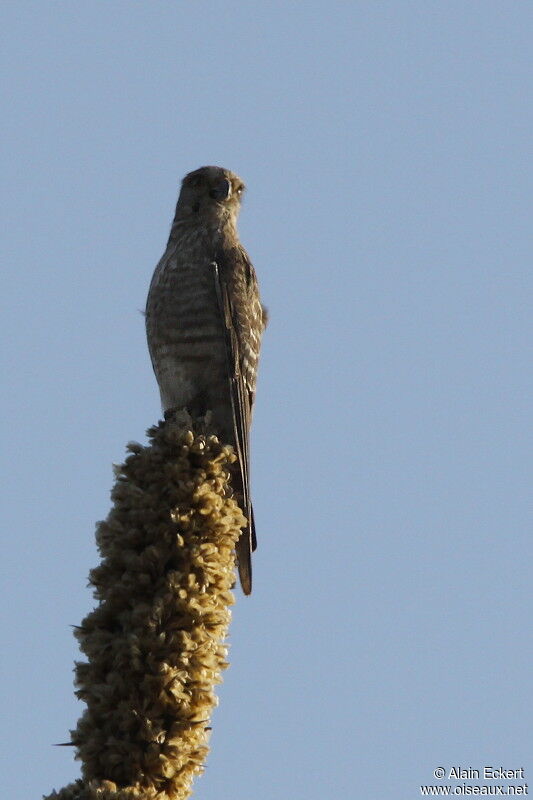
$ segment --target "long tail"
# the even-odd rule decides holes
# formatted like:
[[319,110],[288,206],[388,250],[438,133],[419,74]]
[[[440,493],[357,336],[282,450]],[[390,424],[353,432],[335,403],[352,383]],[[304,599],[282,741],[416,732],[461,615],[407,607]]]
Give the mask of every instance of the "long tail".
[[252,589],[252,571],[251,554],[257,547],[253,509],[250,502],[247,510],[249,522],[246,528],[242,530],[241,534],[236,546],[239,577],[244,594],[249,595]]

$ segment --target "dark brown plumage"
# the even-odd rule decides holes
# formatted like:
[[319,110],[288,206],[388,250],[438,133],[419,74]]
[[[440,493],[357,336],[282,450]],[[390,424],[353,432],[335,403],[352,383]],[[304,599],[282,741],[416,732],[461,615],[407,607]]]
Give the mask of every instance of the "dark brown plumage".
[[238,458],[238,468],[234,475],[235,491],[249,522],[237,544],[239,574],[243,590],[247,595],[252,591],[251,550],[255,548],[255,533],[249,487],[249,436],[261,338],[266,322],[266,313],[261,304],[255,271],[238,238],[236,226],[244,184],[233,172],[217,167],[202,167],[184,178],[166,251],[155,270],[148,296],[146,311],[146,326],[149,350],[160,391],[163,409],[166,414],[177,408],[187,408],[193,416],[212,412],[212,425],[220,438],[235,447]]

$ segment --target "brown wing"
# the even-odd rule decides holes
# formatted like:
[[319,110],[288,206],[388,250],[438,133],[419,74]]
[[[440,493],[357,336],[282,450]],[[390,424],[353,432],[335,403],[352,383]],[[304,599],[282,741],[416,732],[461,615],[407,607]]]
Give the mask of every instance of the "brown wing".
[[[244,251],[240,248],[233,248],[228,252],[223,253],[213,265],[219,307],[224,324],[230,393],[232,406],[234,437],[238,460],[239,472],[235,489],[241,500],[248,524],[242,532],[237,545],[239,575],[244,594],[250,594],[252,585],[251,551],[256,547],[255,528],[249,488],[249,434],[254,396],[260,336],[262,332],[262,309],[259,300],[253,269]],[[257,321],[258,308],[261,319]]]

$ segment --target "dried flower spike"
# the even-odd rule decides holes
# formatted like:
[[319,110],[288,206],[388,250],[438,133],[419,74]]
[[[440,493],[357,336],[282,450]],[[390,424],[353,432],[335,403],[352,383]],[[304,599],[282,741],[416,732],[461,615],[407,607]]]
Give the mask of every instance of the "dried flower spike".
[[210,435],[203,420],[192,420],[184,413],[149,430],[149,445],[129,444],[130,456],[116,471],[116,481],[112,494],[113,506],[106,520],[97,526],[97,541],[103,561],[89,575],[98,604],[75,632],[87,661],[76,663],[77,696],[88,705],[71,737],[82,765],[82,780],[49,795],[47,800],[181,800],[190,796],[193,777],[201,771],[208,751],[209,718],[216,701],[214,686],[221,681],[221,671],[227,667],[225,640],[230,619],[236,542],[246,521],[230,493],[230,465],[236,460],[232,450]]

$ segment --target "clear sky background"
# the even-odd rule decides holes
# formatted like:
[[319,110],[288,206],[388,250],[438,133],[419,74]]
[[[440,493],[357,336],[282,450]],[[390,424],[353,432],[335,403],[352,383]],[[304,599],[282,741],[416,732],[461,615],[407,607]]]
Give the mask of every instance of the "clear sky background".
[[67,784],[80,774],[71,749],[51,746],[66,740],[82,709],[73,696],[72,665],[79,653],[71,630],[93,606],[86,575],[97,562],[93,524],[108,514],[113,462],[122,461],[126,442],[140,439],[161,414],[141,314],[153,268],[164,249],[182,175],[205,163],[235,170],[248,184],[239,230],[256,267],[271,321],[264,341],[253,436],[253,491],[259,540],[252,598],[239,595],[231,628],[231,666],[220,689],[206,774],[195,782],[195,797],[207,800],[366,798],[413,800],[438,766],[525,768],[533,792],[531,521],[531,261],[532,4],[518,1],[371,2],[316,0],[304,2],[7,0],[1,5],[2,141],[3,471],[1,795],[26,800]]

